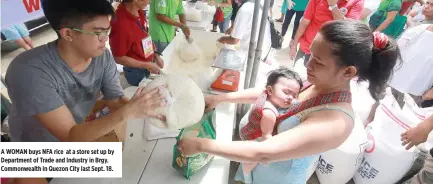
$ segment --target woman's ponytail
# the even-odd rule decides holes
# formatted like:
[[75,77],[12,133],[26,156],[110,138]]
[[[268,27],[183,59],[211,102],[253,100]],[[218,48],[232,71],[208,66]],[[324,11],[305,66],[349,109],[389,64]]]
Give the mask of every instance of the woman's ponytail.
[[378,100],[384,91],[387,86],[387,83],[393,72],[394,68],[397,63],[401,58],[400,52],[397,44],[395,40],[389,38],[383,33],[374,32],[372,38],[373,36],[373,45],[371,61],[366,74],[359,74],[362,75],[369,81],[369,91],[372,97],[376,100]]

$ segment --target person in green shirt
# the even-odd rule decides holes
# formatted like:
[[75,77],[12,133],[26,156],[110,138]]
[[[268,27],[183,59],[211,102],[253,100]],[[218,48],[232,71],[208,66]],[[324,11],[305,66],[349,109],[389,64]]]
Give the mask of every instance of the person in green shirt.
[[293,16],[296,15],[294,22],[293,33],[292,31],[291,40],[295,39],[294,38],[300,23],[300,21],[303,16],[309,0],[285,0],[283,1],[287,4],[286,9],[286,11],[284,21],[282,27],[282,36],[284,37],[286,33],[291,21]]
[[[155,45],[156,49],[161,54],[173,39],[175,35],[175,28],[181,28],[187,39],[189,39],[190,35],[190,30],[186,23],[182,1],[182,0],[150,0],[149,19],[149,30],[152,40]],[[176,15],[178,15],[180,21],[175,20]]]
[[402,0],[383,0],[380,4],[378,8],[375,12],[370,18],[369,23],[371,29],[375,31],[382,32],[391,24],[399,13],[400,10],[402,6]]
[[233,15],[232,0],[211,0],[210,3],[210,5],[214,5],[218,8],[222,8],[221,9],[224,14],[224,18],[223,22],[216,22],[216,20],[212,20],[213,28],[212,32],[216,32],[216,26],[218,25],[220,32],[223,33],[230,27],[230,23],[232,15]]

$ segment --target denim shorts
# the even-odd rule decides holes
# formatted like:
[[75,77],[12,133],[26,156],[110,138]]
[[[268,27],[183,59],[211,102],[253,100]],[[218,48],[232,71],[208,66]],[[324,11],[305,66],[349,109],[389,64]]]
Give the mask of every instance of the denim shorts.
[[23,38],[21,37],[29,36],[29,32],[27,28],[24,24],[17,24],[1,30],[1,31],[5,37],[7,41],[12,41],[17,40]]
[[133,86],[138,86],[141,81],[145,78],[147,78],[150,76],[150,72],[148,70],[139,68],[135,68],[123,67],[124,73],[124,75],[128,83]]

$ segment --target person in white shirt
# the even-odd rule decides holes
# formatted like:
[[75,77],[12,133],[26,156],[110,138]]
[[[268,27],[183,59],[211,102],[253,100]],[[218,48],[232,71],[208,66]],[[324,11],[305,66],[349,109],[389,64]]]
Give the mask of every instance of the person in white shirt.
[[433,85],[433,75],[431,71],[433,70],[433,56],[431,47],[426,46],[433,42],[433,33],[432,31],[433,25],[426,24],[422,24],[415,27],[408,29],[401,37],[398,41],[399,48],[400,48],[403,61],[402,66],[397,66],[392,77],[389,82],[390,87],[401,93],[407,93],[413,95],[418,103],[422,102],[422,97]]
[[407,16],[407,27],[411,27],[416,26],[422,24],[433,24],[433,0],[427,0],[425,4],[423,6],[415,7],[413,8]]
[[[233,26],[226,31],[227,36],[221,37],[218,41],[224,44],[235,45],[240,44],[240,50],[248,51],[250,40],[252,28],[253,15],[254,11],[254,1],[250,0],[245,2],[238,11]],[[262,48],[262,59],[266,57],[270,51],[271,45],[270,26],[267,20],[264,36]],[[262,9],[264,1],[265,0],[261,0],[261,8],[260,8],[258,21],[256,29],[257,32],[255,40],[257,40],[259,32],[260,22],[262,15]]]

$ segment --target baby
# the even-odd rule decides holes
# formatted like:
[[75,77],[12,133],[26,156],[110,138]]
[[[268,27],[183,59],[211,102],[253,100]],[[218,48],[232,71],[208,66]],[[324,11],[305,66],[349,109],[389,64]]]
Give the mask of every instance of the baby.
[[[258,98],[251,109],[247,125],[244,126],[240,131],[240,136],[242,140],[249,140],[264,141],[272,136],[277,117],[279,116],[278,109],[288,109],[292,104],[292,102],[298,95],[303,86],[302,81],[298,74],[285,67],[281,67],[281,68],[271,71],[268,76],[265,92]],[[248,176],[256,165],[256,163],[243,163],[242,165],[244,176]]]

